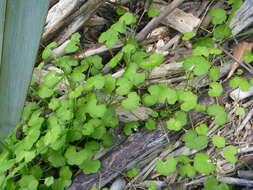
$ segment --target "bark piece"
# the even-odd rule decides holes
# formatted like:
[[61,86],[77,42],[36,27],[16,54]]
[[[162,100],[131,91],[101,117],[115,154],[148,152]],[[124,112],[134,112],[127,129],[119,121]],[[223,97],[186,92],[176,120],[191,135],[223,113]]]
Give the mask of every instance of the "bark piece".
[[54,32],[62,26],[64,22],[64,19],[68,16],[79,6],[81,1],[79,0],[61,0],[51,8],[48,13],[46,20],[46,25],[44,29],[43,37],[42,37],[44,40],[54,33]]
[[137,40],[140,41],[144,40],[149,33],[155,28],[159,25],[159,23],[173,11],[179,5],[185,1],[183,0],[174,0],[167,6],[162,9],[159,15],[155,17],[139,32],[136,37]]
[[163,19],[161,23],[169,26],[178,31],[182,33],[191,32],[193,31],[195,27],[197,27],[200,23],[200,19],[196,17],[189,13],[187,13],[177,8],[171,13],[171,14],[164,19]]
[[94,15],[97,10],[103,3],[107,1],[108,0],[90,0],[84,4],[81,8],[68,19],[67,20],[69,23],[69,20],[73,17],[72,21],[71,19],[71,24],[64,30],[60,33],[56,40],[59,43],[57,44],[61,44],[65,41],[82,26]]
[[232,30],[232,34],[235,35],[237,34],[247,27],[251,24],[253,23],[253,1],[251,0],[245,0],[243,4],[236,12],[231,22],[230,26]]
[[252,87],[247,91],[242,91],[238,88],[233,91],[230,93],[230,97],[235,101],[239,101],[247,98],[253,95],[253,87]]
[[153,111],[152,109],[145,107],[139,107],[131,111],[128,111],[120,107],[119,106],[116,110],[116,114],[120,121],[124,122],[137,121],[141,120],[141,121],[145,120],[149,118]]
[[126,182],[123,178],[119,178],[115,180],[112,184],[110,188],[110,190],[123,190],[126,184]]

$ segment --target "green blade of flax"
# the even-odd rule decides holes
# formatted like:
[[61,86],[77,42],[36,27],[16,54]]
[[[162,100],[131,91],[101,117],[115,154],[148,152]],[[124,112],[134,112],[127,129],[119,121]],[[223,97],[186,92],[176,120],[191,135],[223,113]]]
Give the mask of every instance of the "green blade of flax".
[[2,48],[3,40],[4,24],[5,12],[6,4],[6,0],[1,0],[0,3],[0,66],[1,64]]
[[[11,130],[15,127],[19,120],[21,115],[27,93],[28,87],[30,82],[35,61],[40,41],[42,31],[49,3],[49,0],[7,0],[6,5],[3,38],[2,53],[1,51],[2,57],[0,68],[0,139],[8,135]],[[3,1],[1,0],[1,7]]]

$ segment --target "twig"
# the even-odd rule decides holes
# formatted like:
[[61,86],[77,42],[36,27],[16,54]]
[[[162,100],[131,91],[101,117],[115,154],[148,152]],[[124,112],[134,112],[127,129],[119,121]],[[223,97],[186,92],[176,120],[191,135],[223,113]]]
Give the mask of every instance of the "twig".
[[183,2],[185,1],[183,0],[175,0],[172,2],[167,6],[163,9],[162,9],[160,14],[152,19],[137,35],[136,38],[139,41],[141,41],[145,39],[145,38],[151,30],[152,30],[157,26],[159,25],[160,21],[170,14],[175,8]]
[[243,62],[241,62],[230,53],[222,47],[221,46],[222,52],[223,50],[225,54],[226,54],[240,65],[244,68],[251,74],[253,74],[253,67],[248,64],[247,65],[242,63]]
[[237,132],[241,131],[252,117],[253,115],[253,108],[252,108],[245,118],[241,124],[237,129]]
[[238,185],[240,186],[253,187],[253,181],[249,180],[236,178],[232,177],[218,177],[218,179],[217,180],[224,183],[229,184]]

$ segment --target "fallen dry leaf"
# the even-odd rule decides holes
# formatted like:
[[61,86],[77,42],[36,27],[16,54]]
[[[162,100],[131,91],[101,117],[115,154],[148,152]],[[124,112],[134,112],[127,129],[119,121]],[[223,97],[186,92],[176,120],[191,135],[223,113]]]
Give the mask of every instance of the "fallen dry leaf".
[[[244,52],[247,50],[251,50],[253,46],[253,43],[244,42],[240,42],[242,43],[238,43],[234,48],[233,51],[233,55],[238,61],[242,62],[244,58],[243,57]],[[225,80],[225,81],[232,77],[232,76],[236,70],[239,66],[239,65],[235,60],[231,66],[230,72],[229,73],[226,79]]]

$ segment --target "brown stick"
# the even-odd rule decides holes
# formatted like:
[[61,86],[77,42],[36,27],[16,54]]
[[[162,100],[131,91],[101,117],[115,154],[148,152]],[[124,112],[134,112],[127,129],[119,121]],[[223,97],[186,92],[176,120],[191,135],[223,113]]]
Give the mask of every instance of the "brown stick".
[[42,37],[42,41],[43,43],[47,43],[51,38],[62,26],[67,25],[72,22],[72,20],[81,15],[82,13],[83,15],[86,11],[90,13],[91,12],[87,10],[91,10],[93,7],[97,7],[97,5],[99,5],[107,1],[108,0],[90,0],[83,4],[82,5],[80,9],[79,9],[71,15],[67,17],[60,22],[57,23],[52,30],[45,32],[44,33]]
[[172,2],[167,6],[163,9],[162,9],[160,14],[152,19],[137,35],[136,38],[139,41],[141,41],[145,39],[145,38],[151,31],[153,29],[157,26],[159,25],[160,21],[170,14],[175,8],[183,2],[185,1],[183,0],[175,0]]

